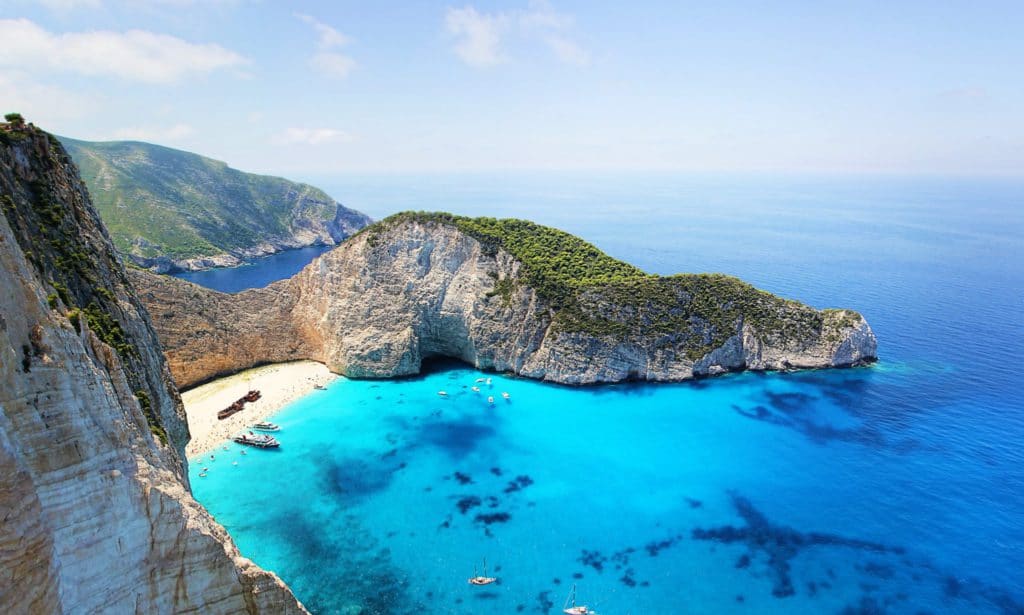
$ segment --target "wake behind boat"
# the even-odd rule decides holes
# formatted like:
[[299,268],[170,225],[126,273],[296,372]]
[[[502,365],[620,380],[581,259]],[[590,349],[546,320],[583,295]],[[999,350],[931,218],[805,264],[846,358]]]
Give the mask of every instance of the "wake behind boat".
[[232,438],[234,442],[259,448],[276,448],[281,445],[274,437],[264,434],[256,434],[250,432],[247,434],[241,434]]

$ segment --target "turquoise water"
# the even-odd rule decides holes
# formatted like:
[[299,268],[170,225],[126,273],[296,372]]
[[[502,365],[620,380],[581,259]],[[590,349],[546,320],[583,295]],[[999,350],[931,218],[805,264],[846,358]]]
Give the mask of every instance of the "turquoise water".
[[[849,306],[862,310],[879,336],[881,361],[871,368],[781,374],[744,374],[680,385],[622,385],[580,389],[554,386],[440,363],[422,378],[385,382],[341,380],[279,412],[281,451],[223,452],[190,466],[195,493],[255,561],[279,573],[314,612],[419,613],[558,613],[571,584],[598,613],[1024,613],[1024,415],[1017,362],[1024,353],[1024,186],[1007,182],[952,180],[836,181],[596,178],[589,184],[542,176],[488,187],[488,177],[430,184],[352,179],[347,204],[380,217],[387,202],[397,209],[445,209],[536,218],[578,233],[613,254],[654,272],[722,270],[817,306]],[[501,584],[475,589],[465,582],[484,557]],[[494,408],[467,387],[492,376]]]

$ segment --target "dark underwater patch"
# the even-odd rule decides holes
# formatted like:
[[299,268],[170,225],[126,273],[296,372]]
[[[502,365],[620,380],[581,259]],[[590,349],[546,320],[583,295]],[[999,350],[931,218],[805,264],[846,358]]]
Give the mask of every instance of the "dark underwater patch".
[[524,475],[520,475],[514,480],[509,482],[504,491],[506,494],[515,492],[525,488],[535,483],[531,477]]
[[362,459],[348,458],[337,460],[325,458],[318,462],[322,469],[323,483],[326,488],[327,492],[339,498],[358,498],[368,496],[383,490],[389,486],[394,472],[404,467],[400,464],[368,463]]
[[456,504],[461,514],[465,514],[470,510],[481,505],[482,502],[480,498],[476,496],[467,496],[459,499]]
[[676,542],[682,538],[681,534],[674,537],[657,541],[652,541],[646,544],[644,547],[650,557],[656,557],[661,550],[672,547]]
[[759,551],[766,555],[768,568],[773,580],[772,594],[780,599],[796,594],[790,571],[790,562],[802,549],[820,545],[839,546],[879,553],[903,554],[904,549],[864,540],[848,538],[837,535],[824,533],[802,533],[790,527],[773,524],[745,498],[734,493],[730,495],[734,506],[745,523],[744,527],[726,526],[709,529],[696,528],[692,530],[692,539],[714,541],[726,544],[741,543],[747,545],[749,558]]
[[591,567],[598,572],[602,572],[607,558],[599,551],[592,551],[584,549],[581,554],[577,559],[582,565]]
[[474,451],[487,440],[495,436],[496,432],[495,428],[490,424],[478,421],[476,417],[469,416],[464,418],[444,419],[433,416],[431,420],[422,422],[414,427],[410,439],[410,445],[428,445],[442,450],[455,460],[461,460]]
[[[389,550],[380,548],[379,543],[354,515],[329,516],[318,522],[311,520],[304,511],[290,510],[282,513],[277,523],[270,524],[270,532],[311,561],[317,561],[317,574],[307,578],[303,575],[297,575],[298,582],[293,582],[293,589],[312,613],[336,613],[352,605],[361,606],[362,612],[386,615],[413,612],[425,612],[429,607],[410,596],[405,575],[392,565]],[[283,575],[290,577],[294,571],[280,570]],[[335,588],[328,593],[321,590],[325,587]]]
[[554,603],[550,598],[550,590],[546,590],[539,593],[537,597],[538,606],[536,610],[541,613],[547,614],[554,607]]
[[506,523],[510,520],[511,516],[508,512],[497,512],[495,513],[480,513],[475,516],[474,520],[479,523],[482,523],[486,525],[491,525],[497,523]]

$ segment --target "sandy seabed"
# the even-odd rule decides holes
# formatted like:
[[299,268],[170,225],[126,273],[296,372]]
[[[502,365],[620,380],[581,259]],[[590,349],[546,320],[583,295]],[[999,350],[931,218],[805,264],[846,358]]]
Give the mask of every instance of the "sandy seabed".
[[[190,458],[214,450],[223,442],[276,412],[288,404],[312,392],[318,384],[323,386],[338,378],[322,364],[311,361],[297,361],[287,363],[273,364],[251,369],[198,386],[180,394],[184,403],[191,435],[191,439],[186,448],[186,455]],[[259,390],[263,396],[257,402],[245,404],[244,410],[224,420],[218,420],[216,414],[246,394],[250,390]]]

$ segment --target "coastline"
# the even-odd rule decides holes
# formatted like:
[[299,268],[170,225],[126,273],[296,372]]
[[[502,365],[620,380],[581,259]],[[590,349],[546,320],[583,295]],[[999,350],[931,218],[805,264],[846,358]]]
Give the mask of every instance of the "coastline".
[[[320,363],[306,360],[260,366],[212,381],[181,393],[187,417],[191,438],[186,448],[186,457],[190,459],[215,449],[232,436],[247,429],[249,425],[269,417],[290,403],[314,391],[316,385],[325,385],[339,378]],[[262,396],[257,402],[245,404],[244,410],[224,420],[216,419],[217,413],[253,389],[259,390]]]

